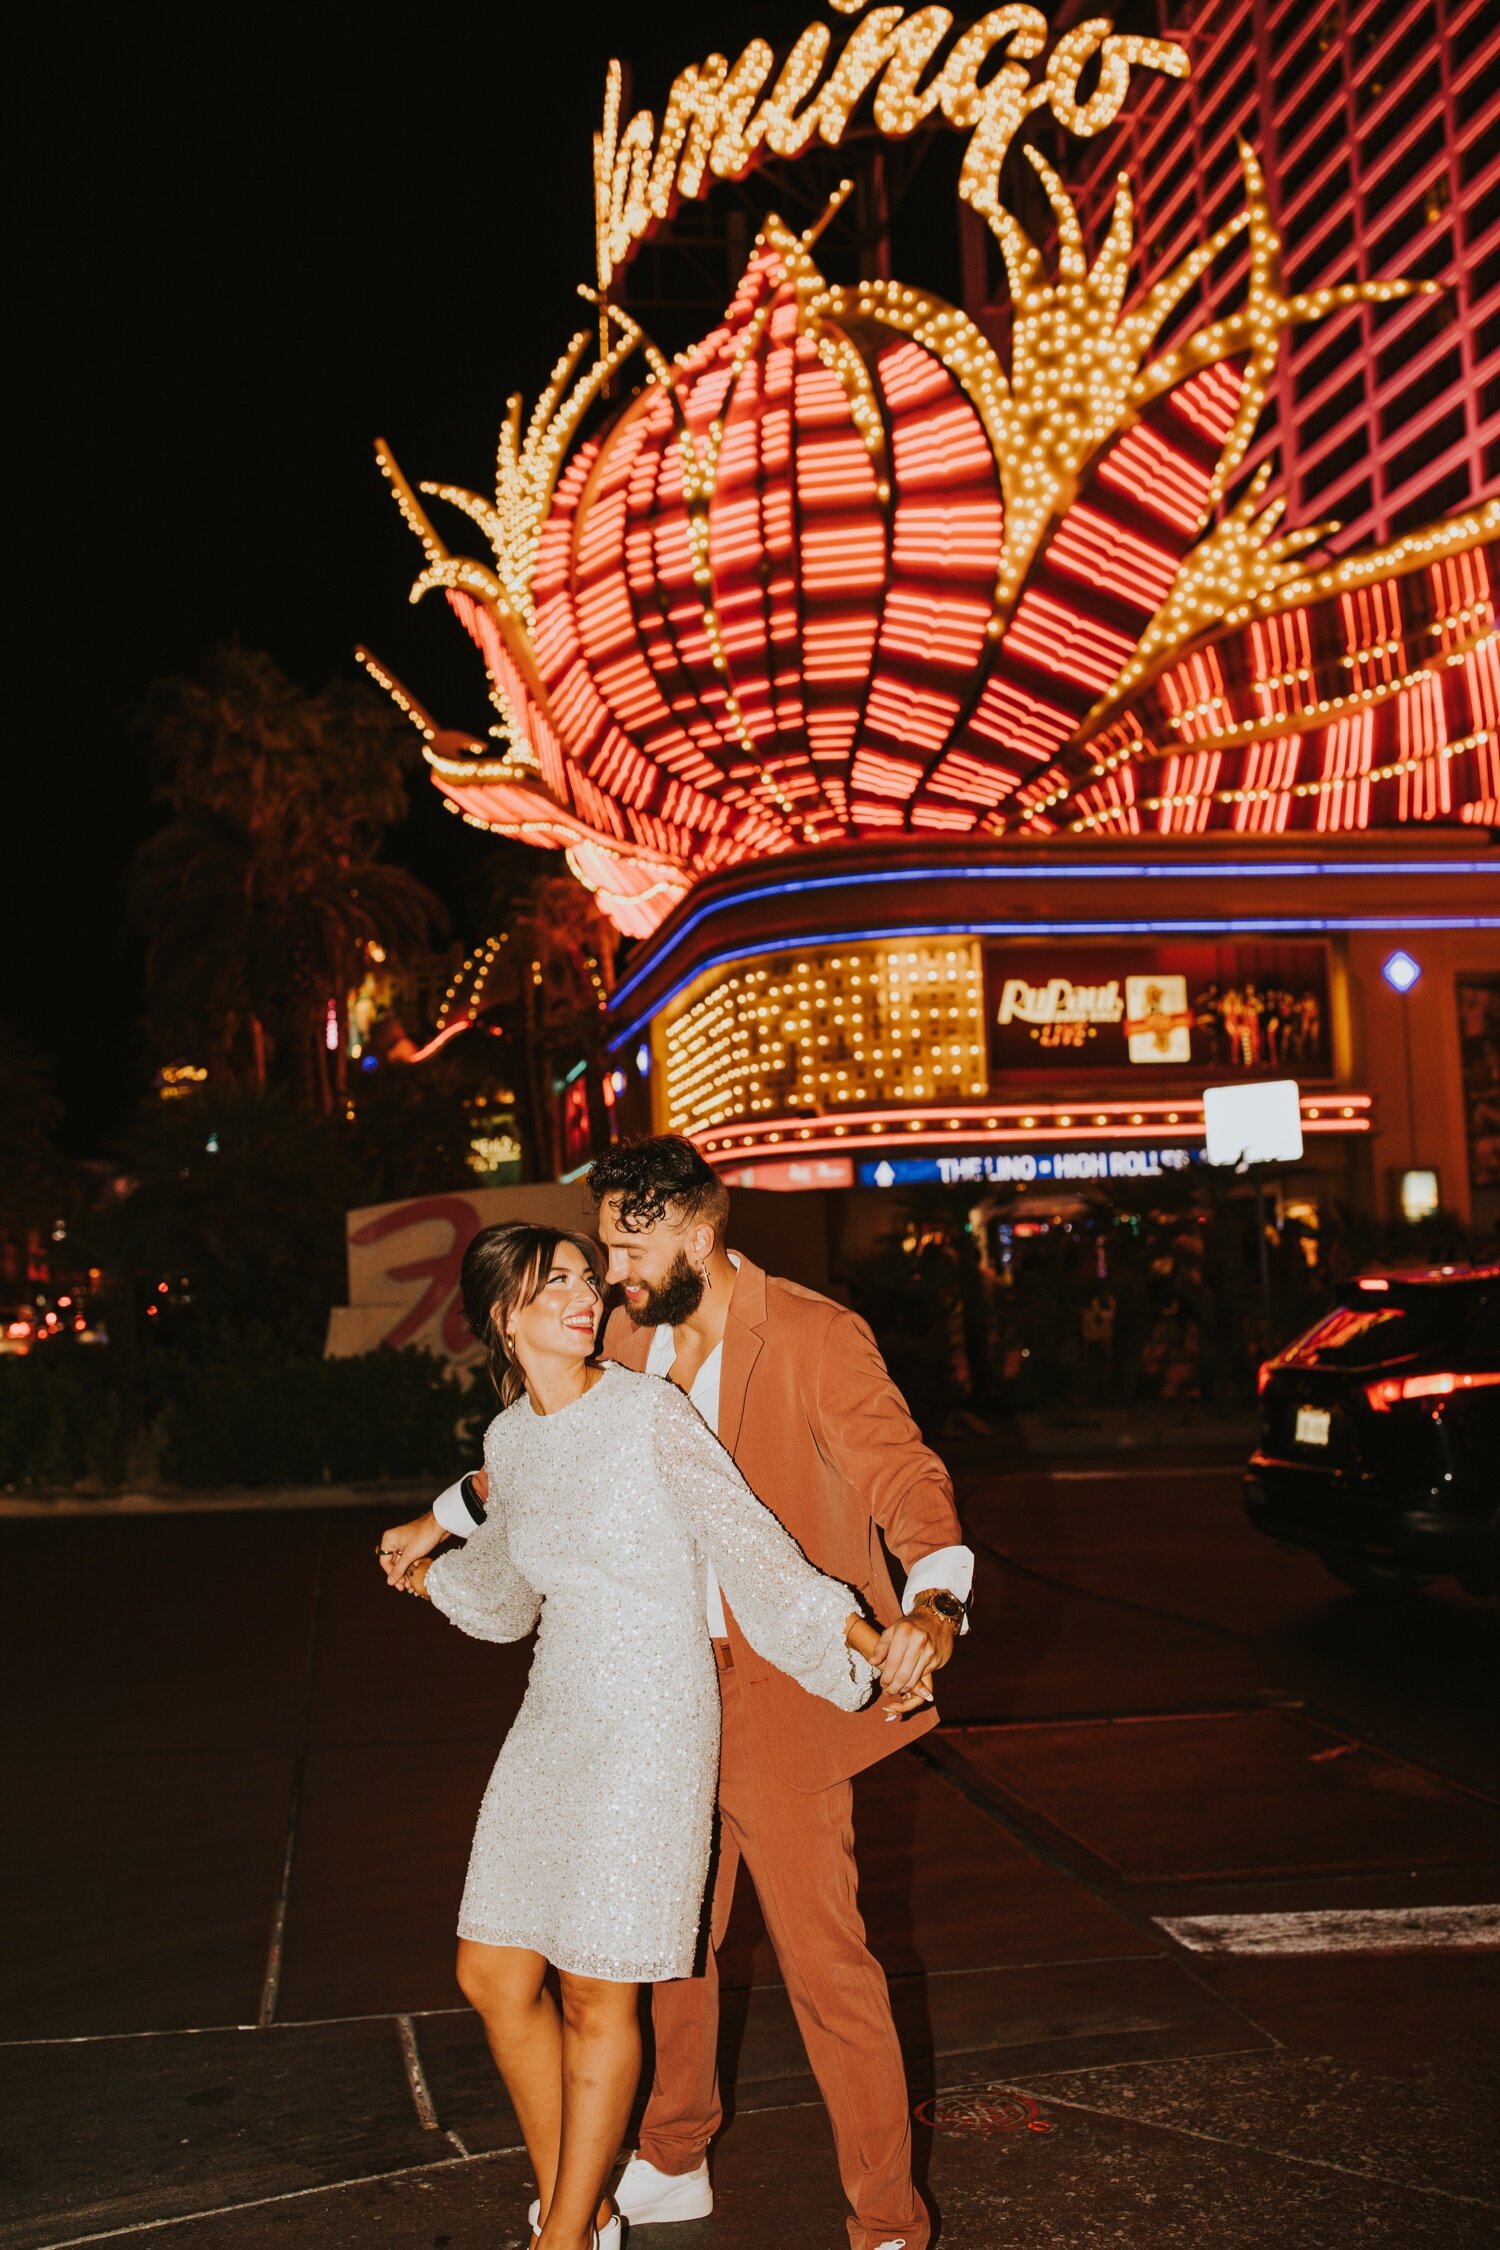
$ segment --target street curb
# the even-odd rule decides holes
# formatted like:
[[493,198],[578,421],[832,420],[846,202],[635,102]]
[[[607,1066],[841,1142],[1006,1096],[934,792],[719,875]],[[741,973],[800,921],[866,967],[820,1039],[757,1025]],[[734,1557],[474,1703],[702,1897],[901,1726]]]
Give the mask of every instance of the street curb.
[[387,1507],[395,1514],[428,1506],[441,1488],[437,1478],[419,1483],[359,1486],[330,1484],[299,1487],[246,1488],[166,1496],[143,1493],[126,1493],[95,1497],[76,1495],[0,1495],[0,1520],[51,1520],[65,1517],[180,1516],[203,1514],[282,1512]]
[[1200,1449],[1251,1450],[1259,1438],[1259,1417],[1253,1412],[1230,1412],[1157,1419],[1132,1415],[1126,1410],[1106,1410],[1100,1413],[1061,1417],[1016,1416],[1014,1426],[1028,1455],[1034,1459],[1093,1453],[1182,1453]]

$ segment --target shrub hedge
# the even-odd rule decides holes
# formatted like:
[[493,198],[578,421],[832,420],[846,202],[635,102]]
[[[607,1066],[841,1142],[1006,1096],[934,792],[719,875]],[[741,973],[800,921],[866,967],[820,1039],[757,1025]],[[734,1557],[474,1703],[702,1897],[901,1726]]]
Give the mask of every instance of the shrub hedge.
[[126,1420],[120,1398],[98,1356],[51,1345],[46,1354],[0,1360],[0,1490],[116,1490],[125,1480],[127,1464]]
[[153,1387],[166,1400],[132,1448],[109,1354],[69,1353],[0,1364],[0,1488],[25,1491],[109,1491],[142,1476],[143,1459],[154,1458],[162,1485],[184,1489],[449,1478],[479,1461],[481,1431],[494,1409],[487,1390],[456,1379],[437,1360],[416,1348],[344,1358],[229,1359],[153,1369]]

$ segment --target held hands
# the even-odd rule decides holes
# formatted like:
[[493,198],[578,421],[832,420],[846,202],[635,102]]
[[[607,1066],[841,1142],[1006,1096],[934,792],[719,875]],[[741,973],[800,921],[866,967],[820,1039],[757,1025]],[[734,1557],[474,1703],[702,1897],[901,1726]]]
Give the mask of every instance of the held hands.
[[953,1651],[956,1630],[948,1620],[925,1607],[920,1606],[882,1634],[876,1653],[869,1659],[880,1672],[887,1697],[919,1696],[923,1701],[932,1701],[931,1675],[948,1663]]
[[[376,1549],[376,1557],[383,1574],[393,1590],[422,1594],[426,1575],[426,1561],[447,1535],[433,1513],[429,1511],[421,1516],[384,1533]],[[488,1504],[488,1473],[481,1467],[470,1479],[482,1503]]]
[[412,1567],[419,1559],[430,1556],[446,1535],[433,1514],[429,1513],[383,1534],[376,1551],[378,1563],[388,1583],[394,1588],[404,1591],[404,1581]]
[[913,1612],[877,1635],[872,1627],[863,1628],[871,1644],[855,1643],[881,1676],[887,1719],[893,1719],[933,1703],[932,1674],[950,1661],[956,1632],[951,1622],[919,1600]]
[[[941,1619],[912,1618],[881,1631],[855,1612],[846,1623],[846,1643],[874,1667],[883,1682],[882,1706],[888,1723],[932,1704],[931,1671],[946,1662],[951,1651],[951,1631]],[[927,1631],[929,1623],[938,1634],[947,1634],[947,1646],[936,1654]]]

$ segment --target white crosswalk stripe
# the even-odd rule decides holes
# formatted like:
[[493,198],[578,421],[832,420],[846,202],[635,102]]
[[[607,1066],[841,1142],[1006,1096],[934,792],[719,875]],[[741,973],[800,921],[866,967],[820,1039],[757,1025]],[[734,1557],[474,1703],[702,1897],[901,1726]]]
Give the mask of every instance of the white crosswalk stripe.
[[1396,1951],[1500,1947],[1500,1904],[1470,1904],[1378,1909],[1335,1909],[1272,1913],[1155,1917],[1156,1925],[1182,1945],[1201,1954],[1283,1955],[1371,1950]]

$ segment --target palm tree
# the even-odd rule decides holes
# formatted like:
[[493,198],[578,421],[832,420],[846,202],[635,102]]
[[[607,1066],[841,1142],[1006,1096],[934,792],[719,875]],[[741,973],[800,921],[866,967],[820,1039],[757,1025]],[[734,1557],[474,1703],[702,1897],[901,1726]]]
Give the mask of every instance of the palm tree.
[[330,1048],[326,1033],[332,1006],[339,1015],[367,943],[393,954],[425,946],[445,918],[439,902],[415,876],[378,858],[382,838],[407,810],[404,772],[415,744],[394,713],[362,687],[336,682],[315,696],[298,689],[268,656],[234,646],[215,651],[199,676],[159,683],[139,721],[152,746],[168,821],[137,855],[132,908],[145,933],[150,1019],[158,1041],[263,1092],[275,1078],[326,1115],[343,1085],[343,1039]]
[[54,1091],[50,1065],[38,1049],[8,1026],[0,1023],[0,1284],[7,1292],[25,1273],[27,1243],[58,1215],[63,1199],[71,1197],[72,1179],[54,1138],[63,1113]]
[[109,1199],[93,1214],[89,1242],[111,1282],[111,1339],[118,1344],[138,1344],[144,1324],[140,1311],[163,1281],[186,1284],[194,1306],[193,1327],[197,1348],[316,1352],[322,1344],[328,1308],[342,1293],[345,1254],[344,1213],[359,1197],[360,1183],[340,1120],[310,1118],[285,1088],[266,1091],[208,1085],[183,1098],[146,1103],[122,1150],[128,1192]]
[[[517,1092],[523,1094],[530,1127],[534,1167],[540,1178],[556,1177],[562,1168],[557,1091],[561,1077],[583,1060],[595,1143],[601,1146],[608,1132],[601,1091],[607,994],[613,982],[617,937],[588,892],[569,875],[545,874],[524,893],[497,900],[496,927],[508,940],[491,973],[488,992],[512,1023],[520,1053]],[[497,862],[497,876],[502,883],[510,870]]]

